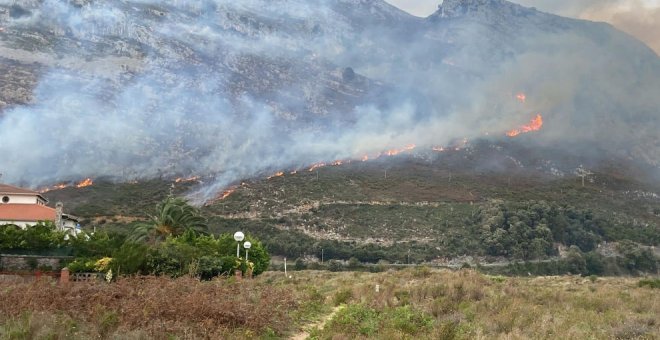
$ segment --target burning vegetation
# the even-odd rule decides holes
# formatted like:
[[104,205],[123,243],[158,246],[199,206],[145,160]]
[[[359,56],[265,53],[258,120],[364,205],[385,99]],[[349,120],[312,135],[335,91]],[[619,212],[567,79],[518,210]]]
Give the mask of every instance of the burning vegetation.
[[543,118],[541,114],[537,114],[535,118],[531,120],[532,121],[528,124],[516,129],[511,130],[506,133],[507,136],[511,137],[515,137],[521,134],[527,133],[535,131],[539,131],[542,128],[543,124]]
[[45,193],[50,191],[63,189],[71,187],[80,188],[88,187],[93,185],[94,181],[90,178],[87,178],[83,180],[78,182],[60,183],[49,187],[38,190],[41,193]]

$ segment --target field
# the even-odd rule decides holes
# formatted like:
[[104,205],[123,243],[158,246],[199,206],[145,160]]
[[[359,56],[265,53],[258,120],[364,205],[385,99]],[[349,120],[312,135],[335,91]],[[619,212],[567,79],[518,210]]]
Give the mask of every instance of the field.
[[660,297],[657,280],[568,276],[558,277],[505,277],[484,275],[472,270],[448,271],[419,267],[380,273],[307,271],[290,272],[287,279],[282,272],[268,272],[253,280],[218,279],[210,282],[201,282],[192,278],[123,278],[114,283],[73,283],[64,287],[45,281],[34,283],[0,283],[0,339],[33,339],[97,338],[124,339],[160,338],[247,338],[340,339],[363,338],[394,339],[588,339],[657,339],[660,335]]

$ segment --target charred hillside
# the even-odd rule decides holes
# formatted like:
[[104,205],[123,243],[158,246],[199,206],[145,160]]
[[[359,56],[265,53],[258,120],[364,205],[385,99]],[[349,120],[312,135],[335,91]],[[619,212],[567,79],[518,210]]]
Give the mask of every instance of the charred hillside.
[[[206,176],[214,179],[193,194],[199,202],[210,200],[239,180],[322,162],[356,158],[413,144],[425,149],[452,144],[454,140],[491,138],[493,142],[542,115],[544,128],[537,135],[536,145],[576,153],[585,163],[616,158],[658,168],[658,100],[654,90],[660,87],[660,59],[640,42],[605,24],[562,18],[500,0],[448,0],[429,18],[415,18],[381,1],[330,0],[316,1],[285,0],[238,3],[227,1],[30,1],[0,5],[0,68],[6,71],[0,78],[0,138],[16,142],[0,144],[0,153],[13,163],[3,169],[3,180],[35,187],[92,177],[124,182],[183,176]],[[25,131],[39,125],[41,132]]]

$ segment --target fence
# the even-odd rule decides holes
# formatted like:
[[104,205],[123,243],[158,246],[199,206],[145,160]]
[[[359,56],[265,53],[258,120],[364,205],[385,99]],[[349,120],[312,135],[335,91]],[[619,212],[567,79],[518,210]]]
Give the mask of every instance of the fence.
[[33,272],[7,271],[0,271],[0,282],[8,282],[12,283],[25,282],[32,282],[41,279],[48,279],[60,281],[61,272],[47,272],[37,271]]
[[58,281],[62,283],[75,282],[103,282],[106,276],[102,273],[71,273],[66,269],[63,270],[58,272],[50,272],[36,271],[32,272],[20,271],[0,271],[0,283],[28,283],[43,279]]

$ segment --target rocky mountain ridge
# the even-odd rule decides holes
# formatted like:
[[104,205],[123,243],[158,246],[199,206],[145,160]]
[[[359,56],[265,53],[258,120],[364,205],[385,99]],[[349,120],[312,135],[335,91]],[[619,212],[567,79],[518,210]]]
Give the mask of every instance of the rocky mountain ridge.
[[[207,196],[242,178],[318,162],[355,157],[409,144],[427,147],[450,144],[457,139],[504,138],[504,132],[527,122],[536,114],[543,114],[545,125],[535,137],[520,142],[567,149],[587,160],[603,157],[601,150],[659,167],[658,104],[654,89],[660,88],[660,60],[648,47],[605,24],[562,18],[500,0],[447,0],[428,18],[415,18],[380,0],[328,0],[311,2],[295,0],[233,2],[227,1],[47,1],[12,2],[0,5],[0,106],[0,136],[21,142],[0,147],[0,152],[19,162],[3,172],[9,181],[36,185],[100,175],[121,180],[151,178],[164,175],[215,174],[218,181],[202,194]],[[25,127],[38,125],[47,130],[41,138],[26,136]],[[66,133],[56,132],[63,122],[69,128]],[[42,138],[52,142],[44,148]],[[515,99],[522,92],[524,101]]]

